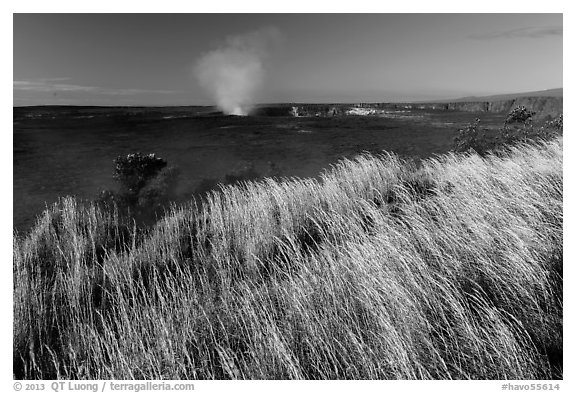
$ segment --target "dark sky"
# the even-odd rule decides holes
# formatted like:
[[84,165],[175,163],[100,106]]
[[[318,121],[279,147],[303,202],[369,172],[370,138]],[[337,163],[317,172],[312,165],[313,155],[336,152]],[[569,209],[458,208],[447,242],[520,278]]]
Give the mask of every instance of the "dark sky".
[[98,105],[207,105],[215,102],[200,86],[191,71],[204,54],[223,45],[226,38],[263,28],[274,28],[281,36],[265,59],[265,80],[255,99],[259,102],[317,102],[400,101],[434,99],[528,91],[562,87],[562,14],[14,14],[14,105],[59,104]]

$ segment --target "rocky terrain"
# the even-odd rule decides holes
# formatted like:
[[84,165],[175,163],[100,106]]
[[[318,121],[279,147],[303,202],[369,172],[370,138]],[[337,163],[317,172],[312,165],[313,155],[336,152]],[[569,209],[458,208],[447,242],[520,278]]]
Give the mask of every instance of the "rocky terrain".
[[543,119],[553,118],[563,113],[563,97],[518,97],[514,99],[490,101],[435,103],[368,103],[346,104],[293,104],[263,105],[256,108],[252,114],[258,116],[284,116],[307,117],[314,116],[319,117],[357,115],[384,115],[401,111],[412,111],[417,110],[477,112],[502,113],[508,113],[512,108],[521,105],[532,111],[536,112],[536,119]]

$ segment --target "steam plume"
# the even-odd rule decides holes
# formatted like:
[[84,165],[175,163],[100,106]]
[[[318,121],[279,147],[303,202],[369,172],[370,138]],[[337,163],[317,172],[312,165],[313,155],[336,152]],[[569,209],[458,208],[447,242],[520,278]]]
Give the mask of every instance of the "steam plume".
[[280,40],[280,32],[274,28],[264,28],[244,34],[227,37],[225,45],[204,55],[197,63],[194,69],[194,74],[202,87],[212,94],[218,106],[224,113],[238,115],[247,115],[254,101],[255,94],[262,85],[265,73],[264,63]]

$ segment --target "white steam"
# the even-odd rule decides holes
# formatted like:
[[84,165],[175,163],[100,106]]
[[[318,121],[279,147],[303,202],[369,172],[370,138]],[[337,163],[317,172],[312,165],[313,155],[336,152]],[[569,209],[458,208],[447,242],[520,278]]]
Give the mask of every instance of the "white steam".
[[265,62],[272,50],[280,42],[280,32],[274,28],[265,28],[244,34],[228,37],[224,46],[205,54],[197,63],[194,69],[194,74],[201,86],[211,94],[219,107],[224,113],[236,115],[246,115],[252,107],[256,93],[262,86],[265,74]]

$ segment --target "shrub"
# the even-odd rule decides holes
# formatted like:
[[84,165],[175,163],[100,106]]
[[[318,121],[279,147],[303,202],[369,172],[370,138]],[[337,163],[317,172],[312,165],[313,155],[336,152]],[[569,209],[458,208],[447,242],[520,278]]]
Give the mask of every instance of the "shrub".
[[505,124],[503,128],[499,130],[498,141],[500,146],[518,143],[528,143],[539,140],[550,140],[562,134],[563,130],[563,117],[561,114],[560,116],[539,126],[534,125],[529,119],[521,125],[510,126],[509,124]]
[[532,121],[532,117],[536,114],[536,112],[530,111],[524,106],[517,106],[508,114],[505,121],[505,125],[514,123],[518,123],[527,124]]
[[104,189],[98,199],[101,204],[110,205],[116,205],[122,210],[127,209],[132,217],[140,224],[154,223],[158,214],[176,195],[176,188],[180,171],[175,167],[168,167],[167,161],[153,154],[143,155],[139,152],[124,156],[120,156],[114,160],[115,167],[113,176],[120,184],[119,193]]
[[547,121],[545,124],[546,127],[552,129],[556,130],[563,131],[563,116],[561,113],[558,117],[550,121]]
[[457,135],[454,141],[454,150],[460,152],[464,152],[469,150],[473,150],[479,153],[486,150],[487,146],[487,139],[485,133],[480,130],[480,119],[476,117],[475,121],[470,123],[463,128],[459,130]]
[[563,119],[562,115],[555,119],[546,122],[540,126],[535,126],[532,122],[532,116],[536,113],[528,111],[524,106],[514,108],[508,115],[502,128],[494,129],[480,129],[480,119],[478,119],[459,130],[457,135],[454,140],[454,151],[459,152],[474,151],[482,156],[491,151],[497,151],[507,146],[519,143],[528,143],[539,140],[550,140],[562,133],[563,129]]
[[114,160],[115,165],[114,178],[119,181],[125,194],[132,197],[136,197],[149,180],[156,176],[160,171],[167,166],[167,161],[157,157],[153,154],[143,155],[139,152],[134,154],[128,154],[126,157],[120,156]]

